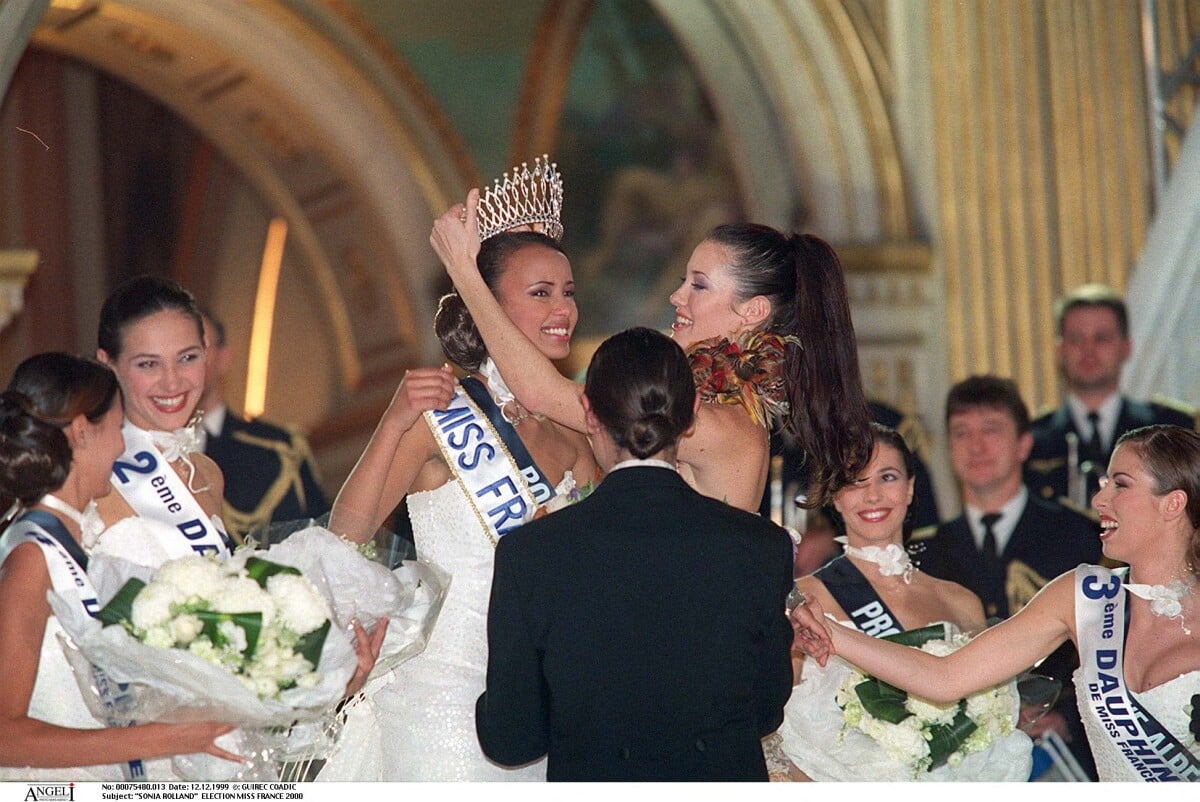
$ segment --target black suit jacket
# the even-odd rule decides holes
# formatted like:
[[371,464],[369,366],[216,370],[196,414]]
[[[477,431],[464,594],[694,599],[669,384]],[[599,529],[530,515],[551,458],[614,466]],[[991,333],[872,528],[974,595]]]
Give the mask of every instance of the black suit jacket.
[[[1068,496],[1067,433],[1074,433],[1079,439],[1079,451],[1076,464],[1092,462],[1092,470],[1088,472],[1088,499],[1098,490],[1098,477],[1106,473],[1112,449],[1100,454],[1089,454],[1085,444],[1091,432],[1081,433],[1076,430],[1069,408],[1065,405],[1037,417],[1031,424],[1034,442],[1030,456],[1025,465],[1025,482],[1036,494],[1048,499],[1060,499]],[[1146,402],[1123,398],[1114,432],[1113,443],[1123,434],[1134,429],[1153,424],[1168,424],[1194,428],[1196,423],[1195,415],[1181,405],[1171,406],[1155,402]]]
[[983,561],[964,514],[939,526],[934,537],[920,542],[916,559],[921,569],[933,576],[954,581],[965,586],[981,597],[988,615],[1005,618],[1022,607],[1050,580],[1082,563],[1098,564],[1102,556],[1098,525],[1089,518],[1059,504],[1038,498],[1030,491],[1026,506],[1000,556],[1005,569],[1005,593],[989,592]]
[[784,604],[792,584],[791,543],[785,531],[764,519],[698,494],[670,469],[638,466],[611,472],[587,499],[505,535],[497,547],[488,623],[487,689],[476,704],[476,728],[484,753],[503,765],[520,765],[548,753],[548,780],[622,780],[767,780],[760,739],[778,728],[791,690],[790,646],[792,635]]
[[242,535],[268,523],[316,518],[328,513],[330,506],[317,480],[314,460],[306,441],[301,435],[260,419],[248,421],[227,410],[220,435],[207,437],[205,451],[222,470],[225,485],[222,517],[229,531]]

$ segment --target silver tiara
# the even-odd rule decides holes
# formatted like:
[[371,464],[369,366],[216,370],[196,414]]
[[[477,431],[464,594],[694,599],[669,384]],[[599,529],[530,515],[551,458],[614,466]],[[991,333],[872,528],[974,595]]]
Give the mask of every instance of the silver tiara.
[[546,234],[559,241],[563,233],[561,218],[563,183],[556,164],[550,162],[547,155],[536,158],[532,169],[525,163],[495,181],[492,187],[484,191],[479,201],[477,214],[480,240],[485,240],[494,235],[523,225],[541,224]]

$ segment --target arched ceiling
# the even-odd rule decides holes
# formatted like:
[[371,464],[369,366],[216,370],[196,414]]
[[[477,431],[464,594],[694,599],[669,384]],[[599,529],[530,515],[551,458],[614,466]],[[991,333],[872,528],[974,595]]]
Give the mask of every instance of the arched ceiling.
[[428,285],[439,277],[427,246],[428,222],[474,179],[469,158],[420,86],[395,63],[354,37],[351,27],[320,5],[228,0],[125,0],[86,2],[52,5],[33,33],[33,45],[80,60],[138,87],[200,131],[255,187],[269,207],[289,221],[289,247],[298,250],[335,337],[340,372],[347,387],[355,387],[366,374],[393,366],[405,353],[430,356],[428,346],[416,332],[429,329],[430,310],[412,299],[429,297]]

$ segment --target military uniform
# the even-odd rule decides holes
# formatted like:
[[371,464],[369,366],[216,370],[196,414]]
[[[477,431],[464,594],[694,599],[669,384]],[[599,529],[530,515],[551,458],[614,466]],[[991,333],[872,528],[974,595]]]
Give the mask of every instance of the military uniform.
[[205,452],[222,470],[225,485],[222,518],[229,532],[239,538],[259,527],[270,523],[317,518],[329,512],[330,506],[318,481],[315,461],[306,440],[301,434],[259,419],[248,421],[226,410],[219,435],[207,434]]
[[[1106,473],[1112,446],[1120,436],[1131,430],[1152,424],[1169,424],[1192,428],[1197,426],[1197,410],[1184,404],[1162,400],[1140,401],[1123,398],[1109,449],[1106,453],[1091,454],[1086,445],[1088,435],[1078,432],[1066,404],[1039,415],[1031,424],[1034,442],[1030,456],[1025,465],[1025,481],[1034,493],[1045,499],[1067,499],[1075,505],[1084,507],[1098,489],[1098,478]],[[1072,499],[1069,486],[1068,453],[1068,433],[1076,436],[1078,476],[1086,478],[1086,497]]]

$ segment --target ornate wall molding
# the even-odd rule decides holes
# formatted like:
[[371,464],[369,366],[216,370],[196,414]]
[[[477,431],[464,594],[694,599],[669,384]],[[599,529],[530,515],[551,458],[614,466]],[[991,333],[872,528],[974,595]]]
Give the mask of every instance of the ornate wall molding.
[[4,330],[15,315],[22,311],[24,290],[29,277],[35,272],[38,262],[38,252],[26,249],[0,249],[0,331]]
[[[432,284],[441,278],[427,243],[429,220],[450,202],[447,190],[467,183],[425,100],[402,81],[389,82],[391,97],[379,87],[387,64],[372,64],[373,52],[343,28],[335,48],[326,33],[337,21],[321,8],[305,7],[306,16],[295,12],[300,3],[163,0],[121,0],[53,5],[33,34],[34,46],[76,58],[128,81],[196,127],[255,187],[268,206],[289,221],[289,246],[302,266],[327,318],[321,323],[337,344],[335,355],[345,394],[377,374],[394,371],[404,361],[433,353],[427,332]],[[403,104],[393,96],[406,91],[412,96]]]

